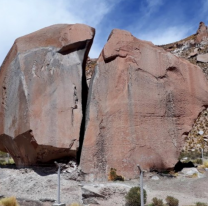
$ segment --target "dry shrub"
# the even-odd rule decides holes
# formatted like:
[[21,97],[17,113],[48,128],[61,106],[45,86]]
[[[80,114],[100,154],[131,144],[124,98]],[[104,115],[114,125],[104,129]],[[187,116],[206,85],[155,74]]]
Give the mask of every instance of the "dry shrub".
[[206,203],[198,202],[197,201],[196,206],[208,206]]
[[204,161],[203,164],[205,168],[208,168],[208,161]]
[[178,206],[179,202],[179,200],[171,196],[167,196],[166,199],[167,205],[170,206]]
[[163,205],[163,200],[161,199],[159,199],[155,197],[152,199],[152,204],[150,205],[155,206],[163,206],[164,204]]
[[112,181],[124,181],[124,177],[120,176],[122,175],[117,175],[116,171],[117,171],[115,168],[111,168],[109,176],[109,180]]
[[189,177],[194,178],[198,178],[198,174],[196,173],[194,173]]
[[19,205],[15,197],[7,197],[9,198],[4,198],[0,200],[0,206],[2,205],[3,206],[19,206]]
[[[141,205],[140,196],[140,187],[132,187],[129,191],[125,197],[126,199],[126,206],[139,206]],[[146,190],[143,190],[144,194],[143,192],[144,196],[144,204],[146,203],[147,195]]]
[[75,202],[71,204],[69,205],[71,206],[83,206],[80,204]]

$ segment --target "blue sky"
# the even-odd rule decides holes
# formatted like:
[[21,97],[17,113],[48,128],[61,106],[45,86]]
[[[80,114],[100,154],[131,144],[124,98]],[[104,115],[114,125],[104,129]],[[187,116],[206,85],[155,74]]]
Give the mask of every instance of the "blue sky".
[[167,44],[181,39],[195,33],[198,28],[199,22],[202,21],[208,26],[208,0],[123,0],[0,0],[0,23],[1,27],[0,34],[0,65],[11,47],[15,39],[19,37],[37,30],[50,25],[60,23],[66,23],[70,24],[77,23],[83,23],[91,26],[96,29],[96,34],[93,46],[90,52],[90,57],[94,58],[98,57],[112,29],[117,28],[130,31],[135,36],[140,39],[151,41],[155,44]]

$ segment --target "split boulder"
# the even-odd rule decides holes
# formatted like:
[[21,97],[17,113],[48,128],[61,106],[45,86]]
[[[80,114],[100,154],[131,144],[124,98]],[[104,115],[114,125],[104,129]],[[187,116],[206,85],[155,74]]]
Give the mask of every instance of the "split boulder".
[[86,100],[87,90],[84,65],[86,64],[87,58],[94,36],[95,30],[88,26],[80,24],[69,25],[65,24],[61,24],[48,27],[22,37],[17,39],[3,63],[1,67],[0,76],[1,93],[0,100],[0,150],[10,153],[14,160],[17,166],[33,165],[39,162],[46,162],[55,159],[67,156],[76,157],[77,152],[79,145],[80,129],[83,116],[83,105]]

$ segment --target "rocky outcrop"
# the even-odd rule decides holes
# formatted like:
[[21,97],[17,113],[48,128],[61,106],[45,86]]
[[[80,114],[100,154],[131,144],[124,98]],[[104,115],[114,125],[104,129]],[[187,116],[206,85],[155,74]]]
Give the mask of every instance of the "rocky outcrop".
[[71,157],[76,157],[80,139],[80,129],[82,125],[83,114],[85,113],[87,91],[86,78],[84,74],[88,53],[92,43],[95,31],[94,29],[88,26],[80,24],[71,25],[63,24],[48,27],[17,39],[3,63],[1,68],[0,75],[1,94],[0,99],[0,150],[10,153],[18,166],[27,165],[32,165],[38,162],[45,162],[66,156]]
[[204,22],[200,22],[199,27],[196,33],[196,37],[195,42],[197,43],[201,43],[203,41],[207,41],[208,39],[208,29],[206,25],[205,26]]
[[170,44],[159,46],[161,47],[175,55],[186,59],[192,63],[199,66],[201,68],[208,78],[208,64],[207,59],[208,39],[208,29],[206,25],[202,22],[200,22],[199,27],[196,33],[188,37],[177,42],[176,42]]
[[[182,40],[166,45],[160,46],[162,47],[166,50],[179,57],[181,57],[200,67],[206,76],[207,80],[208,78],[208,52],[207,54],[208,48],[208,30],[206,25],[202,22],[200,22],[199,27],[196,33]],[[204,151],[208,151],[208,143],[207,139],[208,133],[208,119],[207,115],[208,111],[207,107],[199,116],[196,120],[192,128],[192,129],[187,135],[185,143],[184,150],[187,151],[194,149],[199,149],[200,153],[202,148],[204,149]],[[200,135],[199,131],[203,131],[205,133],[201,134]]]
[[97,64],[97,58],[92,59],[88,57],[86,66],[86,70],[85,74],[86,72],[86,76],[88,87],[90,82],[90,81],[94,72],[96,64]]
[[129,32],[116,29],[112,32],[97,62],[96,68],[90,83],[86,119],[86,127],[83,148],[81,158],[81,167],[84,173],[89,174],[88,179],[106,180],[111,168],[117,169],[118,173],[127,179],[138,177],[138,175],[137,163],[144,169],[162,169],[173,167],[177,162],[180,151],[184,144],[184,136],[190,131],[195,119],[208,103],[208,84],[204,75],[200,68],[163,50],[155,46],[149,42],[139,40],[132,36]]

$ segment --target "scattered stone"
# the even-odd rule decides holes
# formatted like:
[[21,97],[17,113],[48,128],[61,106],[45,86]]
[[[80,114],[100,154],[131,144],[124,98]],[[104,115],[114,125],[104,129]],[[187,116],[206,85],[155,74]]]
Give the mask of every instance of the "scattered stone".
[[150,179],[155,180],[159,180],[159,177],[157,176],[152,176],[152,178]]
[[88,199],[83,199],[83,204],[92,204],[99,205],[99,203],[93,198],[86,198]]
[[54,199],[46,198],[40,198],[42,199],[38,199],[42,202],[55,202],[55,200]]
[[198,53],[198,48],[195,48],[194,51],[189,54],[188,58],[196,56]]
[[204,54],[201,54],[197,55],[197,61],[200,62],[207,63],[208,61],[208,53]]
[[99,188],[98,188],[91,186],[83,186],[82,189],[82,197],[85,198],[90,198],[94,197],[105,198],[105,196],[103,196],[103,195],[99,193]]
[[190,176],[196,173],[197,175],[199,173],[197,169],[198,168],[185,168],[180,172],[186,175]]

